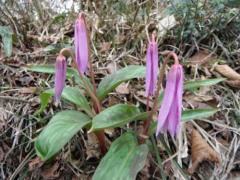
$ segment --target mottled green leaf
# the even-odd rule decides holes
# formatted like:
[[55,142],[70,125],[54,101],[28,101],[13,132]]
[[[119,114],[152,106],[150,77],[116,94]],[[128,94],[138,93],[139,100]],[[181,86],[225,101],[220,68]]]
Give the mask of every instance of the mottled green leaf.
[[193,119],[197,119],[204,118],[211,116],[219,110],[212,108],[210,110],[210,108],[208,109],[195,109],[187,110],[183,111],[182,116],[182,121],[188,121]]
[[64,146],[78,131],[91,122],[89,117],[86,115],[80,112],[71,110],[68,110],[57,113],[55,116],[54,115],[48,124],[40,134],[37,138],[35,142],[35,149],[38,156],[43,160],[47,160],[53,156],[63,148]]
[[137,120],[143,120],[147,118],[147,113],[141,113],[137,107],[132,105],[122,104],[118,104],[108,108],[101,112],[93,118],[92,122],[92,126],[90,130],[90,131],[94,131],[102,129],[109,128],[120,127],[132,121]]
[[[91,109],[87,100],[83,93],[79,88],[75,87],[65,87],[63,90],[61,97],[61,98],[66,100],[76,105],[87,113],[87,114],[92,115]],[[38,114],[42,112],[47,106],[51,97],[54,95],[54,89],[50,89],[45,91],[40,95],[41,105],[41,106],[37,113]]]
[[108,93],[115,89],[118,85],[125,81],[135,78],[145,77],[145,68],[144,66],[132,65],[119,70],[116,72],[103,78],[98,87],[97,92],[97,96],[98,96],[100,100],[102,100],[106,97]]
[[209,86],[214,85],[225,80],[225,78],[218,78],[214,79],[210,79],[202,80],[189,81],[184,84],[184,89],[187,90],[194,90],[201,87],[205,86]]
[[148,146],[145,144],[138,145],[138,142],[136,136],[132,133],[127,132],[114,141],[111,146],[108,152],[101,161],[95,172],[93,176],[93,180],[108,180],[112,179],[117,180],[135,180],[138,172],[144,167],[148,152]]

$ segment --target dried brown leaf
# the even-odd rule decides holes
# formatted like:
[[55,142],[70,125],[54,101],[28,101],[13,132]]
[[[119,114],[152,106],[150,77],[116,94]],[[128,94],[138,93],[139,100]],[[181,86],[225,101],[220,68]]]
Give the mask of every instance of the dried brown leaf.
[[36,93],[37,89],[36,87],[24,87],[20,89],[20,93],[25,94],[31,94]]
[[107,69],[110,74],[114,74],[112,73],[116,72],[117,68],[117,66],[115,62],[111,62],[113,63],[110,63],[107,65]]
[[86,150],[86,154],[87,154],[86,160],[88,160],[92,158],[96,158],[99,159],[100,155],[99,147],[97,138],[95,134],[93,133],[88,133],[87,135],[87,139],[89,140],[85,141]]
[[216,65],[215,68],[215,70],[221,74],[229,79],[236,80],[240,80],[240,74],[235,71],[230,67],[227,65]]
[[230,81],[226,81],[228,85],[229,85],[235,88],[240,88],[240,80],[228,80]]
[[28,167],[29,165],[29,170],[32,171],[39,168],[43,165],[44,162],[38,157],[37,157],[33,159],[29,162]]
[[201,50],[199,51],[189,59],[190,63],[193,65],[199,64],[200,65],[204,64],[214,59],[215,58],[212,53],[210,53],[206,51]]
[[192,131],[191,138],[191,143],[192,143],[191,147],[192,155],[191,154],[192,160],[192,167],[187,171],[191,174],[193,174],[196,170],[199,164],[203,161],[207,160],[212,161],[218,163],[220,163],[220,155],[209,146],[208,144],[202,137],[198,132],[198,131],[193,129]]
[[57,162],[55,163],[51,167],[47,167],[43,169],[45,170],[42,170],[41,175],[42,175],[44,179],[55,179],[59,177],[60,175],[60,173],[58,169],[59,169],[59,163]]
[[100,52],[105,52],[109,50],[111,46],[111,43],[109,42],[104,42],[101,44],[101,48]]
[[129,94],[128,84],[126,83],[121,83],[120,85],[116,87],[116,92],[120,94]]

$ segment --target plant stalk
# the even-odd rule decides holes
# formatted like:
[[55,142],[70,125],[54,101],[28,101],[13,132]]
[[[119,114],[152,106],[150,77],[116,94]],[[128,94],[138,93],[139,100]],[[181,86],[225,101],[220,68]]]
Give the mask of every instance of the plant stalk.
[[[84,78],[84,76],[79,70],[78,72],[80,77],[87,92],[90,96],[96,106],[95,110],[98,115],[99,111],[100,113],[102,109],[100,102],[97,97],[96,95],[97,94],[93,92]],[[107,150],[106,145],[104,131],[100,131],[96,133],[95,133],[98,139],[102,155],[103,154],[105,154]],[[66,58],[71,57],[72,57],[73,60],[74,58],[73,54],[70,49],[66,48],[63,48],[60,52],[60,54],[64,55]],[[92,69],[92,67],[91,69],[92,73],[91,74],[91,78],[92,78],[94,83],[95,83],[94,79],[94,75]],[[94,88],[96,93],[96,84],[94,85],[93,83]],[[91,68],[91,64],[90,66]]]

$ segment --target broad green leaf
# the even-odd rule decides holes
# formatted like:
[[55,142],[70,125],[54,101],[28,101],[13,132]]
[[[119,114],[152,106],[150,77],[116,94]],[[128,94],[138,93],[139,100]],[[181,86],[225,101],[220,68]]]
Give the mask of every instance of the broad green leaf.
[[94,131],[107,128],[121,127],[121,126],[125,125],[125,124],[135,120],[143,120],[147,118],[147,113],[141,113],[137,107],[132,105],[122,104],[118,104],[108,108],[101,112],[93,118],[92,122],[92,126],[90,130],[90,131]]
[[[27,68],[27,70],[36,72],[43,73],[54,74],[55,72],[55,66],[53,65],[29,65]],[[71,79],[73,77],[77,84],[78,84],[82,87],[84,87],[83,83],[79,75],[77,70],[72,68],[67,68],[67,72],[66,75],[68,79]],[[85,75],[84,77],[85,81],[87,82],[91,89],[92,88],[93,88],[92,84],[91,83],[89,80]]]
[[106,97],[108,93],[115,89],[118,85],[125,81],[135,78],[144,77],[145,75],[145,68],[144,66],[132,65],[119,70],[116,72],[103,78],[98,87],[97,92],[97,96],[98,96],[100,100],[102,100]]
[[[182,116],[181,120],[185,122],[186,122],[190,120],[195,119],[205,118],[211,116],[219,110],[212,108],[209,109],[198,109],[186,110],[182,112]],[[151,123],[148,133],[150,135],[154,134],[156,132],[157,122],[155,121]]]
[[48,124],[40,134],[37,138],[35,142],[35,149],[37,154],[44,162],[53,156],[63,148],[64,146],[78,131],[91,122],[89,117],[86,115],[80,112],[71,110],[68,110],[57,113],[55,116],[54,115]]
[[187,90],[194,90],[201,87],[205,86],[209,86],[214,85],[225,80],[225,78],[218,78],[214,79],[209,79],[203,80],[189,81],[184,84],[184,89]]
[[182,121],[188,121],[194,119],[198,119],[207,117],[211,116],[218,111],[218,109],[212,108],[210,109],[199,109],[187,110],[183,111],[182,116]]
[[[79,88],[75,87],[65,87],[63,90],[61,97],[61,98],[66,100],[72,103],[73,103],[83,110],[88,114],[92,116],[92,114],[91,109],[87,100],[83,93]],[[41,113],[47,106],[51,97],[54,95],[54,89],[49,89],[45,91],[40,95],[41,105],[41,106],[37,114]]]
[[148,146],[145,144],[138,145],[138,142],[136,137],[133,133],[127,132],[114,141],[111,146],[108,152],[101,161],[96,170],[93,176],[93,180],[106,180],[110,179],[119,180],[132,180],[136,179],[137,173],[144,167],[148,152]]
[[6,55],[6,56],[10,57],[12,53],[12,33],[13,35],[11,28],[8,26],[0,26],[0,35],[2,38],[4,51]]

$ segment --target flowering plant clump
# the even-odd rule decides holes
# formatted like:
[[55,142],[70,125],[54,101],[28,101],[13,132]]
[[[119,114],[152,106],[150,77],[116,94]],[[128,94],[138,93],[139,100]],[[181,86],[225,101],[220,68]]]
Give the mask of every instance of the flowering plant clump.
[[[98,140],[101,153],[105,155],[94,174],[93,179],[135,179],[137,174],[144,166],[145,160],[149,151],[148,145],[145,141],[150,135],[153,144],[154,134],[155,131],[157,136],[164,132],[169,132],[172,137],[177,139],[181,123],[181,119],[188,120],[195,116],[189,116],[182,114],[182,103],[183,89],[187,90],[192,87],[196,88],[196,85],[191,85],[191,82],[184,88],[183,67],[179,63],[177,55],[173,52],[167,51],[160,54],[165,57],[158,75],[159,64],[158,47],[156,39],[156,33],[153,34],[148,44],[146,55],[146,66],[134,65],[129,65],[103,78],[97,86],[95,82],[95,77],[90,56],[90,47],[88,39],[88,29],[84,13],[80,13],[74,25],[74,42],[75,54],[69,49],[65,48],[61,50],[57,57],[55,67],[37,66],[28,67],[30,70],[35,71],[55,74],[55,88],[46,90],[40,95],[41,103],[41,108],[36,114],[41,114],[49,102],[52,95],[57,105],[64,100],[74,104],[74,108],[57,112],[35,140],[35,147],[37,155],[44,161],[51,159],[67,144],[74,135],[83,129],[86,129],[88,133],[94,133]],[[124,81],[146,77],[145,86],[147,101],[147,106],[145,111],[129,102],[125,104],[120,103],[109,107],[104,107],[103,103],[108,94]],[[105,129],[121,127],[127,125],[128,131],[115,140],[107,152]],[[159,100],[162,95],[161,89],[167,64],[170,57],[175,60],[175,64],[171,67],[166,79],[166,88],[165,88],[162,102]],[[133,130],[129,128],[132,121],[144,121],[144,131],[139,134]],[[67,67],[67,61],[70,57],[73,61],[76,68]],[[65,86],[65,79],[73,79],[75,83],[71,86]],[[189,110],[186,114],[193,113],[197,117],[202,111]],[[159,114],[156,122],[153,118],[156,114],[159,106],[160,106]],[[149,106],[149,101],[152,101],[153,106]],[[141,139],[139,143],[137,139]]]

